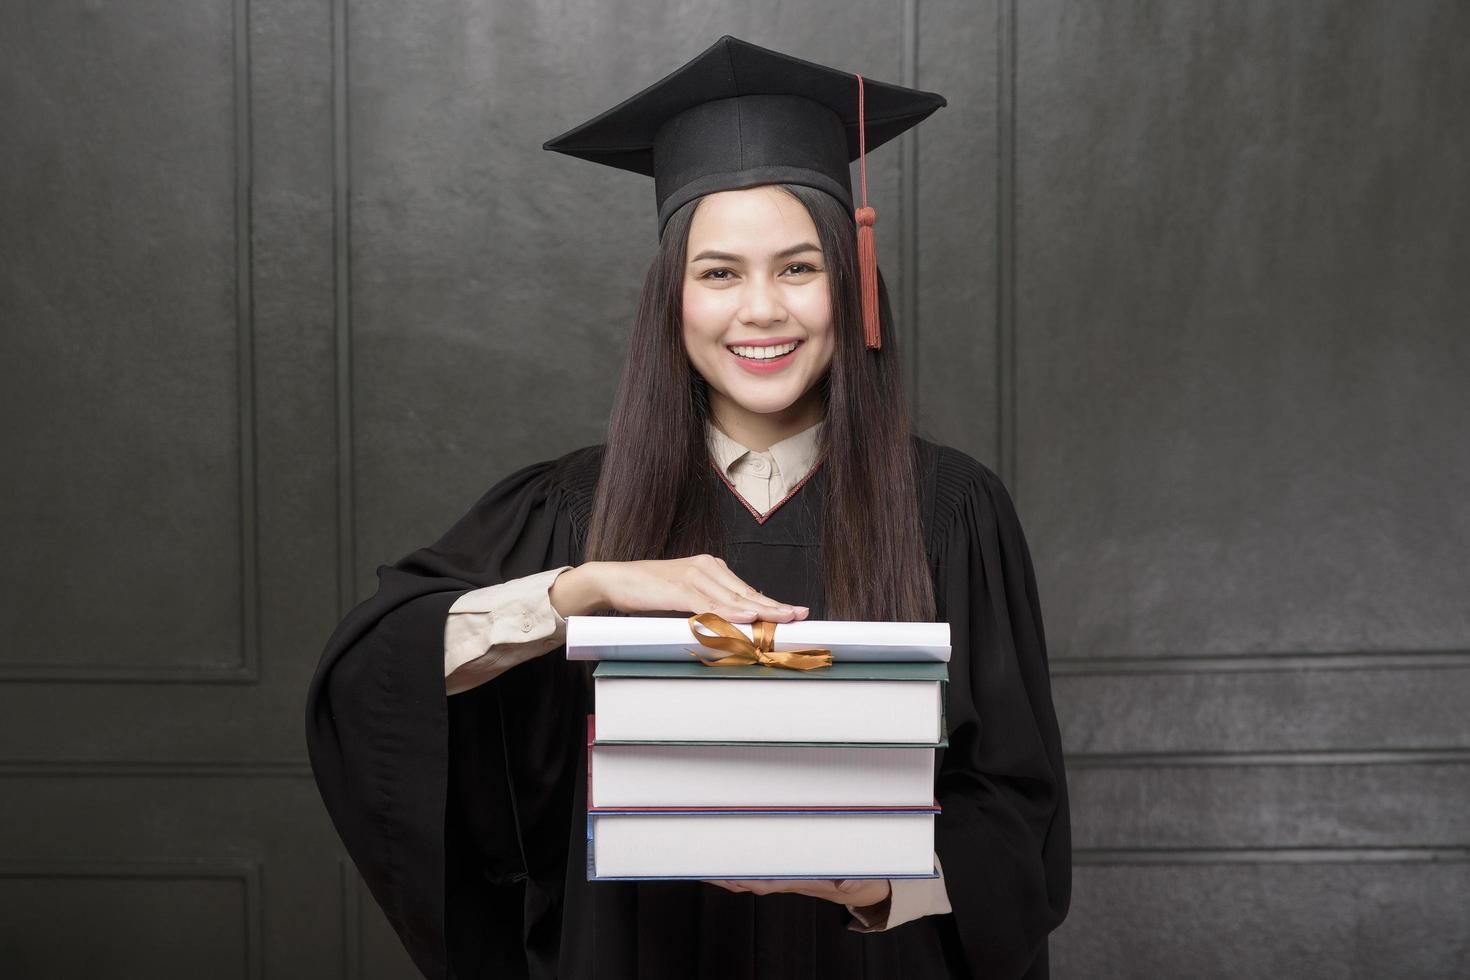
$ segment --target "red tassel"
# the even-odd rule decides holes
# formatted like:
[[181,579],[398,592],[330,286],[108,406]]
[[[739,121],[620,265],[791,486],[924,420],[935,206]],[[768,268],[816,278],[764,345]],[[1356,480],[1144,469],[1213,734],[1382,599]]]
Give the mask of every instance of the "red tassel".
[[861,309],[865,343],[868,349],[881,349],[877,271],[877,261],[874,230],[873,226],[876,220],[876,211],[869,206],[856,210],[858,258],[861,293]]
[[866,349],[881,349],[877,273],[877,259],[873,225],[876,220],[876,211],[868,206],[865,158],[865,107],[863,77],[856,73],[858,88],[858,110],[862,204],[856,211],[858,258],[861,295],[861,311]]

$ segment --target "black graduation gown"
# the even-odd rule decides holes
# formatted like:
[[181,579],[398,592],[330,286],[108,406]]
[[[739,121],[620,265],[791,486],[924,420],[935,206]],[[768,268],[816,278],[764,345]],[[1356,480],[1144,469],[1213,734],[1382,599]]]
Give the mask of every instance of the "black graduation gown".
[[[586,881],[585,718],[592,708],[589,664],[568,662],[558,650],[525,663],[470,691],[445,697],[442,632],[451,603],[468,590],[580,561],[602,449],[596,446],[520,470],[493,487],[438,541],[378,570],[379,590],[349,613],[331,636],[309,691],[306,740],[319,789],[345,846],[418,967],[431,978],[835,978],[1046,977],[1046,936],[1065,916],[1070,892],[1070,834],[1063,767],[1032,565],[1011,500],[996,474],[959,451],[916,440],[926,541],[939,615],[951,624],[953,653],[947,695],[948,747],[938,751],[936,845],[953,911],[868,935],[850,930],[845,907],[805,896],[736,894],[702,882],[590,882]],[[729,490],[721,493],[728,544],[724,556],[736,574],[774,598],[810,606],[813,620],[824,617],[817,528],[826,486],[820,464],[806,483],[762,525]]]

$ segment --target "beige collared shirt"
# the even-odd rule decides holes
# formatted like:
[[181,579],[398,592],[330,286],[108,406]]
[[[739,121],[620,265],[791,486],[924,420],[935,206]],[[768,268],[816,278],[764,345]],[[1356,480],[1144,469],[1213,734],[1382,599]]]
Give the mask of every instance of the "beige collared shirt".
[[[486,682],[518,664],[551,651],[565,643],[566,622],[552,606],[548,593],[557,576],[572,566],[564,566],[465,593],[451,606],[445,628],[446,695],[461,693]],[[782,504],[811,472],[817,460],[822,421],[762,452],[748,449],[712,425],[707,428],[707,446],[719,470],[749,508],[763,518]],[[941,871],[938,879],[891,879],[891,901],[885,923],[863,910],[848,907],[857,921],[849,927],[862,932],[882,931],[928,914],[944,914],[951,911]]]
[[773,445],[766,451],[749,450],[712,424],[707,430],[707,442],[712,459],[745,502],[762,516],[766,516],[783,502],[811,472],[817,460],[823,422],[819,422],[803,431]]

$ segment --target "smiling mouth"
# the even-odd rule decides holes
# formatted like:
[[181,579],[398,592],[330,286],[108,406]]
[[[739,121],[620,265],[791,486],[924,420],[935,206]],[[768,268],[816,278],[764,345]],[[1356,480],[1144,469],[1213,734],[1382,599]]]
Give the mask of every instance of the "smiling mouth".
[[756,346],[731,345],[727,348],[735,355],[744,359],[756,361],[770,360],[785,356],[793,351],[800,345],[801,341],[795,341],[780,344]]

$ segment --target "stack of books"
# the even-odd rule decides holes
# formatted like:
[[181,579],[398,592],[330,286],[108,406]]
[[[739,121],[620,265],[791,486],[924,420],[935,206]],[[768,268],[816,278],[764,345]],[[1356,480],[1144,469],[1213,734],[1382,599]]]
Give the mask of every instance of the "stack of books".
[[588,878],[592,880],[934,877],[934,749],[945,744],[944,693],[950,649],[948,624],[820,622],[785,623],[776,628],[776,651],[817,647],[832,651],[832,665],[807,671],[762,665],[710,666],[690,655],[720,656],[700,646],[684,618],[573,617],[568,621],[568,659],[601,661],[594,671],[595,715],[588,719]]

